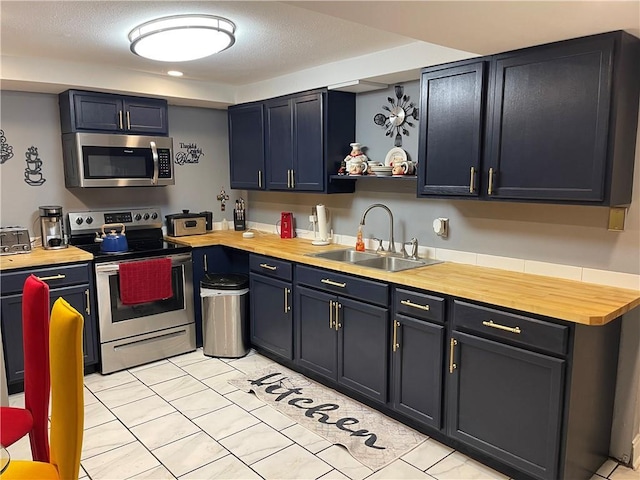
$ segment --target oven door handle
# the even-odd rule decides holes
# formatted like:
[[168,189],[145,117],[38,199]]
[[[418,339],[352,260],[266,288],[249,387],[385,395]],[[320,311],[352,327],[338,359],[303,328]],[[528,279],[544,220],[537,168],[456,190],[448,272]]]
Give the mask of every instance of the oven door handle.
[[108,266],[96,266],[96,274],[100,273],[104,274],[117,273],[119,272],[119,266],[117,265],[110,265]]
[[153,162],[153,176],[151,180],[152,185],[157,185],[159,176],[159,159],[156,144],[154,141],[150,141],[150,146],[152,154]]

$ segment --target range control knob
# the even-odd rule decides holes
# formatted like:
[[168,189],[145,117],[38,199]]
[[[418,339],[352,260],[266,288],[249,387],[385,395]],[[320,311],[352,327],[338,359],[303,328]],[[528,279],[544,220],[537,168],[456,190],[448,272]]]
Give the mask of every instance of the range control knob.
[[142,217],[141,214],[137,213],[139,214],[136,214],[134,218],[136,221],[140,221]]
[[29,245],[26,245],[26,244],[22,246],[22,249],[25,250],[29,250]]
[[87,224],[91,224],[93,223],[93,219],[90,215],[89,217],[87,217],[86,222]]
[[150,216],[149,213],[145,213],[143,217],[145,221],[146,220],[149,220]]
[[152,212],[151,218],[154,220],[158,218],[158,215],[155,211],[153,214]]
[[76,218],[75,222],[76,224],[81,225],[83,223],[83,219],[81,217],[77,217],[79,218]]
[[7,246],[3,246],[2,248],[2,252],[7,252],[9,251],[9,247]]

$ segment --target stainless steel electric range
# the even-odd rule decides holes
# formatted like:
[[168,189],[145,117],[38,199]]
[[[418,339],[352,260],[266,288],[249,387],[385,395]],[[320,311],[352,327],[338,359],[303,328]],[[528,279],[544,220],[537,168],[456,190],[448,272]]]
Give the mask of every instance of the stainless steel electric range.
[[[101,356],[101,373],[105,374],[195,350],[195,326],[193,297],[191,247],[168,242],[163,239],[161,214],[159,208],[129,208],[105,211],[70,212],[68,216],[70,237],[70,244],[94,254],[97,306]],[[171,279],[173,296],[162,300],[132,305],[123,305],[120,294],[119,267],[126,262],[136,262],[153,258],[171,258]],[[102,225],[117,223],[125,225],[128,251],[116,253],[102,253],[100,243],[96,240],[97,232],[102,233]]]

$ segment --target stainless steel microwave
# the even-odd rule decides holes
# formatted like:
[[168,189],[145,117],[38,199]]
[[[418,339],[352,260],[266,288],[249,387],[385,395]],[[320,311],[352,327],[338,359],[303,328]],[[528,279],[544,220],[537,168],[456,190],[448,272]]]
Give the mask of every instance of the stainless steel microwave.
[[173,162],[173,143],[171,137],[154,137],[150,136],[84,133],[69,133],[62,136],[65,179],[65,187],[118,187],[175,185]]

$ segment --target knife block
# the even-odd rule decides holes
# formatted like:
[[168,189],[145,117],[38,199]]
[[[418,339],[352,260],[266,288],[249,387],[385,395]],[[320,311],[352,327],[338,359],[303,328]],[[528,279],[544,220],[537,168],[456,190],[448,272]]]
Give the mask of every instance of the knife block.
[[239,218],[239,214],[238,211],[234,210],[234,230],[237,231],[242,231],[246,230],[246,220],[243,218]]

